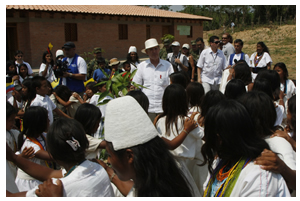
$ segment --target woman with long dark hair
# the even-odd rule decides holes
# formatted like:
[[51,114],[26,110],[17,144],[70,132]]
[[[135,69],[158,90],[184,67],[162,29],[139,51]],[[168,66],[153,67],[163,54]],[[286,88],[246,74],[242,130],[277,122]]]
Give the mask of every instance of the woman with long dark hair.
[[268,69],[269,70],[271,69],[272,59],[271,59],[268,47],[266,46],[264,42],[258,42],[257,45],[257,51],[252,54],[250,58],[250,65],[252,73],[253,78],[254,80],[256,76],[259,71]]
[[[184,89],[181,85],[175,84],[171,84],[165,89],[163,97],[162,104],[163,113],[158,116],[157,121],[155,125],[161,137],[163,137],[169,140],[173,140],[177,136],[184,130],[184,122],[186,118],[190,118],[187,116],[188,108],[187,96]],[[202,196],[203,194],[203,184],[207,176],[204,171],[200,176],[200,168],[194,162],[194,167],[187,168],[187,161],[196,159],[197,151],[200,151],[202,144],[203,130],[198,127],[196,129],[192,130],[179,147],[170,152],[175,156],[176,160],[180,163],[181,168],[191,184],[197,197],[196,190],[198,190]],[[194,171],[195,168],[199,171]],[[202,156],[201,158],[198,160],[202,160]]]
[[130,63],[131,71],[130,69],[131,74],[135,69],[137,69],[138,64],[140,63],[139,58],[137,51],[137,48],[134,46],[130,46],[127,56],[126,60]]
[[201,150],[204,157],[204,164],[208,162],[209,171],[211,175],[204,192],[204,196],[211,197],[248,197],[259,196],[263,197],[270,196],[284,196],[290,196],[288,189],[281,175],[262,170],[259,166],[253,164],[253,160],[259,156],[264,149],[269,149],[269,145],[257,135],[248,112],[243,105],[234,100],[223,100],[214,107],[211,107],[205,118],[205,137],[206,141]]
[[44,52],[42,56],[42,64],[40,66],[39,75],[45,77],[50,83],[56,80],[53,69],[54,63],[52,52],[47,50],[47,51]]

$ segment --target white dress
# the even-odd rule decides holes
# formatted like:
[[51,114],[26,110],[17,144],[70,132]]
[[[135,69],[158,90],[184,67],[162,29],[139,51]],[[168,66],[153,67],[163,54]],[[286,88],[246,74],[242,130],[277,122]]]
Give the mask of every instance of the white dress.
[[[102,166],[96,163],[92,162],[88,160],[86,160],[75,168],[70,174],[65,177],[61,178],[60,179],[63,184],[63,197],[114,197],[113,189],[112,189],[108,175]],[[35,190],[39,187],[35,187],[26,193],[26,197],[36,197]],[[56,184],[56,179],[53,178],[53,183]]]
[[[185,139],[182,144],[175,149],[170,151],[175,157],[175,158],[178,163],[179,167],[182,171],[186,177],[188,181],[189,181],[194,192],[194,197],[198,197],[203,195],[199,192],[199,186],[198,188],[199,182],[199,177],[198,179],[199,174],[197,173],[196,177],[192,176],[193,170],[191,173],[187,166],[187,160],[194,160],[197,155],[198,157],[197,153],[201,148],[202,144],[201,140],[204,134],[200,129],[198,126],[197,128],[193,130],[189,133]],[[175,125],[171,126],[173,130],[170,131],[170,136],[166,136],[165,130],[165,121],[166,117],[162,117],[157,121],[156,126],[160,137],[163,137],[169,140],[173,140],[178,134],[176,133]],[[184,127],[183,126],[183,121],[180,120],[182,119],[178,119],[177,123],[178,129],[178,133],[181,133]],[[204,175],[204,180],[205,180],[207,175]],[[197,181],[198,185],[194,182]]]
[[[25,191],[27,191],[33,188],[38,185],[44,183],[32,177],[19,168],[18,168],[16,181],[15,181],[18,188],[20,192]],[[34,154],[40,150],[42,149],[39,146],[28,139],[27,138],[24,142],[20,151],[21,154],[26,146],[28,148],[32,146],[34,149]],[[46,164],[44,160],[34,157],[30,159],[27,159],[42,166],[46,166]],[[46,146],[45,141],[43,141],[42,137],[39,136],[37,139],[41,144],[43,146],[44,150],[46,150]],[[45,139],[46,137],[46,133],[43,133],[44,137]]]

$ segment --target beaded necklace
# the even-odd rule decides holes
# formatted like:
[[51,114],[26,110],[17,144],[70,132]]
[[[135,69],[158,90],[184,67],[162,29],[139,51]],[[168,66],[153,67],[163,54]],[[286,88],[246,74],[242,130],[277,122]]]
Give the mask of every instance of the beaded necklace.
[[[223,181],[225,179],[227,180],[219,187],[214,196],[217,197],[229,197],[233,189],[241,171],[251,160],[250,159],[246,159],[240,158],[238,162],[228,171],[225,173],[221,173],[228,164],[226,164],[223,166],[219,165],[215,170],[213,175],[212,175],[204,192],[203,198],[204,197],[208,197],[210,194],[212,189],[212,185],[215,179],[219,181]],[[222,164],[222,162],[219,163]]]
[[256,68],[258,64],[262,58],[264,54],[263,52],[259,57],[258,54],[259,53],[257,53],[254,59],[254,63]]
[[70,168],[69,171],[64,174],[64,177],[67,177],[70,173],[71,175],[71,171],[72,173],[81,163],[85,161],[86,160],[84,160],[80,162]]

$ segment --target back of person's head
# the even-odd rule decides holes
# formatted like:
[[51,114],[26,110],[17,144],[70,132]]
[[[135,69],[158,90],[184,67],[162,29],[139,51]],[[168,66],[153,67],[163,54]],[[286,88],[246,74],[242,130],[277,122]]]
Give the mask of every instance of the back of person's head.
[[19,55],[17,54],[22,54],[23,56],[23,52],[21,50],[17,50],[14,55],[15,56]]
[[57,120],[51,125],[47,134],[47,148],[48,152],[52,155],[53,159],[59,163],[59,161],[63,161],[63,162],[68,164],[80,163],[85,160],[85,150],[89,147],[89,143],[86,137],[85,132],[81,124],[76,120],[62,117]]
[[280,89],[280,79],[279,75],[276,71],[272,70],[263,70],[258,72],[256,79],[264,78],[268,80],[270,84],[272,89],[272,93],[275,101],[279,99]]
[[12,106],[9,102],[6,102],[6,121],[10,116],[15,115],[16,115],[18,111],[17,110],[16,108]]
[[186,88],[187,98],[188,98],[188,102],[192,108],[194,106],[200,107],[202,100],[203,99],[205,94],[204,89],[201,83],[197,82],[190,82]]
[[244,43],[243,42],[241,39],[237,39],[233,42],[235,43],[239,43],[242,47]]
[[218,90],[210,90],[210,91],[206,93],[202,101],[200,106],[201,110],[201,116],[205,117],[210,107],[214,106],[222,100],[226,99],[225,95],[221,92]]
[[53,90],[57,95],[57,96],[61,98],[62,100],[66,102],[69,101],[70,97],[72,96],[72,92],[67,86],[63,85],[59,85]]
[[95,133],[95,128],[97,129],[102,116],[101,112],[98,107],[92,104],[86,103],[84,103],[78,107],[74,116],[74,119],[81,123],[84,129],[86,134],[93,135],[91,134]]
[[181,85],[177,84],[172,84],[167,87],[166,88],[163,95],[162,106],[163,112],[163,116],[173,117],[172,118],[172,119],[177,117],[178,116],[185,116],[187,113],[188,109],[187,96],[185,90]]
[[215,39],[219,39],[219,37],[217,36],[212,36],[209,38],[209,42],[212,43],[213,43]]
[[235,74],[234,78],[237,79],[239,79],[243,81],[245,86],[246,85],[247,85],[251,83],[252,81],[252,77],[250,69],[247,63],[245,62],[241,62],[241,61],[237,63],[234,68]]
[[186,77],[183,73],[182,74],[180,70],[179,72],[175,72],[170,75],[170,80],[172,84],[180,84],[185,89],[187,85],[187,81],[188,82]]
[[273,70],[275,70],[276,67],[280,68],[283,72],[284,78],[286,80],[287,80],[289,75],[288,76],[288,71],[286,65],[282,62],[278,62],[280,63],[276,63],[274,66]]
[[149,101],[148,97],[141,91],[141,90],[137,89],[138,90],[133,90],[128,92],[126,95],[132,96],[141,106],[145,111],[148,115]]
[[94,94],[98,92],[98,87],[94,85],[98,84],[94,82],[89,82],[88,84],[87,82],[86,89],[91,89]]
[[201,151],[204,158],[204,165],[208,160],[208,167],[211,174],[213,170],[212,165],[216,155],[226,164],[229,161],[234,162],[238,161],[241,157],[252,160],[259,156],[264,149],[269,147],[267,143],[257,135],[250,117],[245,107],[241,104],[235,100],[222,100],[215,106],[210,108],[205,118],[204,130],[206,142],[202,147]]
[[[175,163],[174,156],[167,150],[166,145],[163,140],[159,137],[155,137],[155,138],[143,144],[129,148],[133,151],[133,166],[135,170],[135,176],[136,180],[134,185],[137,193],[136,197],[174,197],[172,196],[181,197],[188,197],[192,196],[189,184],[182,172]],[[109,149],[114,152],[117,156],[119,160],[124,160],[124,157],[126,157],[126,149],[115,151],[113,149],[112,143],[107,142]],[[155,165],[152,163],[155,162]]]
[[[48,115],[48,111],[44,108],[40,106],[32,106],[28,108],[27,108],[24,114],[23,119],[23,129],[22,134],[26,135],[26,137],[32,138],[36,138],[40,136],[43,132],[47,132],[47,129],[49,124]],[[20,135],[18,139],[18,144],[20,150],[24,142],[23,135]]]
[[261,91],[265,93],[273,100],[274,98],[272,92],[271,84],[270,83],[267,79],[263,78],[258,78],[258,79],[256,78],[253,85],[252,91]]
[[36,88],[40,88],[42,84],[42,81],[46,81],[47,79],[45,77],[41,76],[34,76],[32,79],[32,87],[36,92]]
[[263,52],[268,52],[266,53],[270,54],[269,51],[269,50],[265,43],[261,41],[257,43],[257,45],[261,45],[262,49],[263,47]]
[[246,90],[245,85],[243,81],[239,79],[231,79],[227,84],[225,90],[225,94],[226,98],[231,99],[236,99],[245,93],[246,93]]
[[247,110],[251,118],[257,133],[261,138],[264,138],[270,135],[274,132],[274,126],[276,119],[277,115],[274,104],[271,98],[265,93],[258,91],[252,91],[245,94],[238,99],[239,102],[244,105],[244,106]]
[[[292,128],[292,129],[294,133],[294,137],[296,133],[296,95],[293,95],[288,101],[288,122]],[[291,115],[290,119],[289,116],[289,115]]]

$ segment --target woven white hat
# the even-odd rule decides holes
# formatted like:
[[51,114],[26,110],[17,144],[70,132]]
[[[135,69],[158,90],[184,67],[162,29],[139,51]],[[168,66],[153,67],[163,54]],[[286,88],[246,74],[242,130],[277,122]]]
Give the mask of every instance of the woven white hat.
[[172,46],[180,46],[180,43],[178,41],[174,41],[172,44]]
[[156,39],[154,38],[152,38],[145,41],[145,49],[148,49],[154,47],[159,46],[159,45]]
[[134,52],[137,53],[137,48],[134,46],[130,46],[128,53]]
[[64,52],[61,50],[57,50],[56,53],[56,58],[59,56],[64,56]]
[[187,44],[183,44],[182,48],[186,48],[189,49],[190,48],[189,44],[185,43]]
[[124,96],[111,100],[107,105],[106,110],[104,128],[105,126],[105,140],[112,143],[115,151],[123,149],[132,147],[138,145],[143,144],[158,136],[158,132],[151,121],[149,117],[137,101],[133,97],[129,96]]

